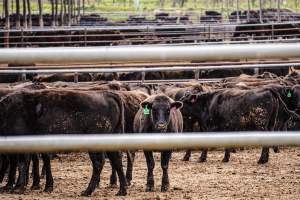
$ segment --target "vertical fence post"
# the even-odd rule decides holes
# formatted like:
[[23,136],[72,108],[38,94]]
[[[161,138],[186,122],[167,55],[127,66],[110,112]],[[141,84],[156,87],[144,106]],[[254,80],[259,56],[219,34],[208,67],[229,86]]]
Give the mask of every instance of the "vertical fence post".
[[78,76],[79,76],[77,71],[76,73],[75,71],[74,76],[74,83],[78,83]]
[[87,28],[85,28],[84,31],[84,45],[87,46]]
[[194,77],[196,81],[197,80],[198,81],[200,77],[200,70],[198,69],[194,71],[195,75]]
[[146,72],[142,72],[141,83],[144,83],[145,82]]
[[277,1],[277,21],[280,22],[281,21],[280,8],[280,2],[282,1],[278,0]]

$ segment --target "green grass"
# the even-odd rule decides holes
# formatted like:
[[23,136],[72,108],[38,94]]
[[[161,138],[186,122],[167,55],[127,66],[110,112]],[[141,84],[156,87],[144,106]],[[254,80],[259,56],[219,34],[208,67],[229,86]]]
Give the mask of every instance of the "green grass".
[[[234,3],[226,6],[224,1],[223,5],[217,4],[207,3],[207,0],[188,0],[184,7],[177,6],[173,7],[173,0],[165,0],[165,4],[162,9],[159,4],[159,0],[140,0],[140,6],[138,10],[134,7],[134,0],[126,0],[126,3],[124,5],[124,0],[115,0],[116,4],[113,4],[113,0],[85,0],[90,3],[87,4],[85,9],[86,13],[116,12],[151,12],[161,10],[171,11],[178,12],[182,12],[193,11],[200,14],[204,12],[204,10],[216,10],[221,11],[225,15],[236,9],[235,0],[230,1]],[[295,11],[300,12],[300,5],[295,5],[295,0],[287,0],[285,4],[281,5],[282,8],[287,8]],[[48,1],[44,1],[43,9],[45,13],[51,13],[51,6]],[[31,7],[33,13],[38,13],[38,8],[37,4],[35,1],[31,1]],[[243,0],[240,0],[240,9],[244,10],[247,9],[247,1]],[[258,0],[257,0],[251,9],[258,9],[259,5]],[[124,17],[121,13],[119,16],[113,15],[108,15],[114,18],[118,19]],[[0,14],[4,13],[3,12],[3,1],[0,2]],[[272,6],[267,2],[265,8],[269,8]],[[272,8],[276,7],[276,4],[273,3]]]

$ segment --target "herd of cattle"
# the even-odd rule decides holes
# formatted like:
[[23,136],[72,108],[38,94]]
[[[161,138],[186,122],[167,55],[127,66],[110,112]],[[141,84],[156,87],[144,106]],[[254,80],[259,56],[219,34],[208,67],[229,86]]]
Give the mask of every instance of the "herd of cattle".
[[[138,133],[163,133],[174,134],[182,132],[237,131],[262,131],[299,130],[300,107],[300,75],[295,71],[285,76],[280,76],[267,72],[260,75],[247,75],[243,74],[237,77],[225,78],[218,82],[202,84],[195,82],[183,83],[174,85],[166,84],[143,85],[139,84],[128,84],[116,81],[110,82],[101,81],[81,83],[55,82],[26,82],[10,84],[1,83],[0,92],[0,130],[1,136],[33,135],[70,134],[95,134],[108,133],[115,134]],[[39,154],[33,153],[6,154],[2,153],[0,159],[0,184],[8,176],[6,186],[2,187],[2,191],[12,191],[16,193],[23,193],[29,180],[29,165],[32,160],[33,185],[32,189],[40,189]],[[88,152],[93,168],[89,185],[81,195],[90,196],[100,182],[100,174],[107,156],[112,166],[111,185],[116,184],[118,175],[120,188],[117,195],[127,195],[126,190],[132,179],[135,152],[127,152],[127,171],[123,173],[122,152]],[[168,191],[170,183],[168,173],[168,167],[172,151],[161,151],[161,167],[163,171],[161,188],[162,192]],[[154,191],[154,160],[152,151],[144,151],[148,168],[146,191]],[[53,191],[53,179],[51,171],[51,165],[50,154],[42,152],[41,157],[44,164],[46,179],[45,191]],[[275,153],[279,151],[278,147],[263,147],[258,163],[263,164],[269,161],[269,148],[273,148]],[[198,162],[206,162],[208,149],[203,149]],[[228,162],[233,148],[226,148],[223,162]],[[188,162],[192,150],[187,150],[183,160]],[[19,175],[16,181],[16,171]]]

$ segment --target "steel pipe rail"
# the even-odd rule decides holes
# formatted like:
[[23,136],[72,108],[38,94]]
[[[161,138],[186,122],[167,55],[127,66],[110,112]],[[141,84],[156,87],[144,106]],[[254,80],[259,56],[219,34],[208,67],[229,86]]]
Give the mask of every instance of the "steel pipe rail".
[[63,27],[47,27],[43,28],[37,27],[30,29],[11,29],[7,30],[1,29],[0,32],[20,32],[24,31],[35,32],[58,31],[76,31],[93,30],[91,31],[98,30],[124,30],[122,31],[129,30],[169,30],[182,28],[183,29],[204,28],[211,27],[211,28],[215,27],[238,26],[243,27],[264,26],[280,25],[293,24],[300,24],[300,21],[289,21],[287,22],[276,22],[272,23],[252,24],[248,24],[228,23],[224,23],[202,24],[191,24],[183,25],[185,24],[157,25],[131,25],[125,26],[127,25],[117,26],[113,25],[101,26],[89,26],[71,27],[67,26]]
[[201,46],[197,45],[175,46],[128,46],[106,47],[92,47],[70,48],[22,48],[0,49],[0,64],[24,64],[41,63],[45,64],[62,63],[88,63],[111,62],[127,62],[131,61],[135,62],[156,61],[214,61],[235,60],[258,59],[272,59],[300,58],[300,43],[281,43],[279,44],[247,44],[225,45],[205,45]]
[[6,69],[0,70],[0,74],[42,74],[65,73],[106,73],[129,72],[151,72],[166,71],[164,72],[171,71],[184,71],[203,70],[226,69],[234,69],[257,68],[267,68],[290,67],[300,67],[300,63],[286,63],[280,64],[255,64],[233,65],[222,65],[218,66],[214,65],[210,66],[188,66],[166,67],[150,67],[148,68],[144,67],[136,68],[138,67],[116,68],[102,68],[98,69],[92,68],[86,68],[82,69],[78,68],[54,69],[24,69]]
[[110,135],[106,134],[92,135],[60,135],[38,136],[22,136],[18,137],[14,136],[8,137],[0,137],[0,152],[47,152],[70,151],[105,151],[128,150],[136,150],[140,149],[149,150],[185,149],[193,149],[203,147],[229,147],[252,146],[300,146],[300,132],[280,132],[229,132],[227,133],[217,133],[169,134],[124,134]]

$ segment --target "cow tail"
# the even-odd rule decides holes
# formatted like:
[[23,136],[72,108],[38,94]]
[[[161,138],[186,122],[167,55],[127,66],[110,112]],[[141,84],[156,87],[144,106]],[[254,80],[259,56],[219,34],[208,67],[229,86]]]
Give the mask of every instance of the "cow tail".
[[277,92],[272,89],[270,89],[271,93],[276,97],[283,106],[284,110],[289,114],[299,120],[300,120],[300,115],[293,111],[289,109],[288,108],[284,101],[283,101],[281,97]]

